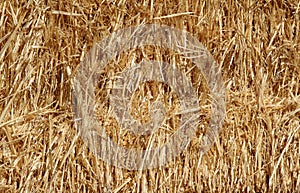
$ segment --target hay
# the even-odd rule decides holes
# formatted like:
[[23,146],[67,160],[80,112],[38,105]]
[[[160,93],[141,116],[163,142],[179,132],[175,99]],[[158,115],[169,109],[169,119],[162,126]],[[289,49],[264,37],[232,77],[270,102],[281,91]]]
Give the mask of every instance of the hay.
[[[102,2],[81,0],[77,2],[71,1],[9,1],[5,0],[0,2],[0,168],[0,192],[179,192],[275,192],[300,192],[300,118],[300,36],[299,1],[290,0],[268,1],[251,0],[245,1],[163,1],[157,2],[145,0],[138,2],[130,1]],[[108,165],[89,151],[77,134],[74,123],[72,107],[72,82],[78,67],[92,45],[118,29],[143,23],[163,24],[186,30],[201,41],[212,54],[220,67],[226,86],[226,116],[219,139],[206,155],[199,156],[200,140],[194,139],[187,149],[166,167],[142,171],[129,171]],[[121,56],[107,67],[99,84],[99,91],[108,89],[109,79],[126,67],[134,54],[138,61],[143,56],[159,58],[168,61],[174,60],[182,71],[188,72],[192,64],[182,65],[189,61],[181,61],[176,54],[169,50],[157,50],[151,46]],[[171,114],[176,106],[176,98],[166,86],[150,83],[140,89],[136,96],[136,106],[140,106],[139,97],[147,97],[150,91],[154,96],[153,100],[170,101],[167,111]],[[97,117],[108,125],[106,129],[112,138],[119,138],[117,128],[107,115],[107,93],[99,92],[98,99],[102,109],[98,111]],[[147,148],[147,137],[139,139],[124,133],[123,144]],[[193,81],[195,88],[199,88],[199,95],[207,89],[199,72],[193,70],[190,77]],[[175,114],[161,132],[162,136],[171,135],[178,121]],[[209,104],[202,102],[209,98],[204,94],[200,101],[208,107],[203,110],[203,119],[199,128],[206,128],[209,115]],[[145,109],[135,112],[137,117],[148,119]],[[157,135],[155,146],[164,141]],[[165,90],[165,99],[161,96]],[[196,136],[202,136],[200,130]]]

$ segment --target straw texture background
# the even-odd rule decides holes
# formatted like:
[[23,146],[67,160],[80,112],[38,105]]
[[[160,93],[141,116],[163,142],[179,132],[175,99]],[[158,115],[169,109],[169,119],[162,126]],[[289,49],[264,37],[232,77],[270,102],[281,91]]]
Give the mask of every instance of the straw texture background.
[[[296,0],[264,0],[194,1],[190,0],[158,1],[150,0],[132,1],[44,0],[14,1],[0,0],[0,192],[240,192],[300,192],[300,19],[300,2]],[[206,155],[199,157],[200,140],[194,139],[187,149],[166,167],[142,171],[130,171],[109,166],[93,155],[78,136],[74,123],[72,108],[72,82],[79,64],[93,44],[117,30],[144,23],[164,24],[188,31],[208,48],[220,67],[226,87],[226,116],[219,139]],[[148,47],[136,52],[137,58],[144,56],[171,60],[173,56],[183,71],[189,71],[171,51],[160,51],[155,48]],[[172,98],[172,92],[157,83],[150,83],[135,94],[136,101],[150,90],[154,96],[160,90],[165,90],[167,97]],[[112,62],[103,74],[109,77],[130,63],[131,54],[121,56],[117,62],[121,68],[115,68]],[[98,111],[98,117],[106,122],[106,94],[99,94],[99,101],[104,103],[104,109]],[[131,141],[132,135],[124,140],[124,146],[146,146],[144,140]],[[148,116],[144,114],[143,105],[137,102],[135,108],[140,109],[135,116],[147,120]],[[116,128],[111,121],[106,131],[114,138]],[[108,85],[109,78],[100,80],[100,91]],[[200,72],[195,71],[193,75],[200,79],[193,79],[195,84],[202,80]],[[200,126],[206,127],[208,118],[204,116]],[[176,95],[168,108],[176,106]],[[173,128],[171,123],[177,120],[175,115],[168,124]],[[203,84],[201,92],[208,91]],[[210,110],[204,108],[204,114]],[[164,54],[170,54],[169,59]]]

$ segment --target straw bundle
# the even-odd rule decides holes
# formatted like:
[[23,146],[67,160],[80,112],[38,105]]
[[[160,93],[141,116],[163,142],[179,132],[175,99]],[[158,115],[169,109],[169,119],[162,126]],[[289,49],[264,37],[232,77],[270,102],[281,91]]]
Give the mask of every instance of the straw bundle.
[[[300,35],[299,1],[292,0],[202,1],[181,0],[171,1],[92,1],[84,0],[76,1],[22,1],[1,0],[0,6],[0,192],[208,192],[295,192],[300,191]],[[97,111],[95,115],[110,137],[126,147],[149,148],[149,141],[153,140],[152,146],[158,146],[166,141],[176,130],[180,117],[173,113],[180,107],[177,97],[169,86],[162,83],[149,82],[142,85],[136,90],[132,100],[133,107],[132,116],[144,123],[151,119],[147,106],[156,101],[165,104],[165,113],[170,117],[151,140],[148,134],[138,138],[128,132],[122,132],[110,113],[108,95],[113,79],[133,61],[138,62],[145,58],[160,60],[171,63],[187,75],[199,97],[199,103],[203,107],[196,137],[192,140],[187,149],[166,166],[148,170],[132,171],[111,166],[96,156],[88,149],[83,140],[77,133],[74,121],[72,102],[73,81],[79,66],[93,45],[118,30],[127,27],[145,24],[162,24],[188,31],[206,47],[214,57],[222,74],[226,89],[226,117],[219,138],[207,154],[200,156],[200,138],[207,127],[211,113],[209,91],[201,72],[193,68],[193,64],[174,51],[150,46],[132,50],[119,56],[102,70],[97,89]]]

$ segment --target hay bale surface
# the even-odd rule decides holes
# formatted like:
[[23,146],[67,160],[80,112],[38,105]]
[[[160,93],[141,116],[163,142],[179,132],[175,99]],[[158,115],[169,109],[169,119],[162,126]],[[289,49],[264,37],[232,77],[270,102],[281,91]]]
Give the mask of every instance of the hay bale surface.
[[[136,1],[43,1],[11,1],[5,0],[0,3],[0,192],[230,192],[234,191],[243,192],[300,192],[300,37],[299,1],[291,0],[249,1],[152,1],[148,0]],[[219,139],[202,158],[199,154],[200,143],[198,138],[194,139],[186,150],[165,167],[141,171],[131,171],[110,166],[99,159],[88,149],[77,133],[74,123],[72,107],[72,83],[77,68],[92,45],[117,30],[143,23],[149,23],[169,25],[189,32],[207,47],[220,67],[226,87],[226,116]],[[188,72],[191,66],[187,60],[183,60],[170,50],[163,50],[153,47],[146,47],[120,56],[105,69],[99,84],[97,99],[100,105],[96,115],[99,120],[103,120],[107,133],[116,140],[119,136],[119,128],[108,114],[107,87],[113,76],[129,65],[133,57],[138,61],[143,57],[172,61],[184,72]],[[159,98],[163,102],[169,102],[166,111],[170,114],[178,107],[178,101],[168,86],[159,83],[151,82],[141,86],[134,97],[136,110],[133,114],[136,118],[146,122],[149,118],[147,111],[147,105],[140,102],[140,98],[146,98],[150,103]],[[209,106],[209,94],[201,73],[195,69],[188,76],[192,81],[194,87],[199,89],[199,100],[203,106]],[[155,140],[156,145],[165,140],[162,136],[172,135],[178,123],[178,117],[175,115],[170,117],[164,129],[157,133]],[[146,148],[150,137],[139,138],[123,132],[121,145]],[[201,128],[206,128],[209,120],[209,107],[202,110],[203,115],[197,136],[201,137]]]

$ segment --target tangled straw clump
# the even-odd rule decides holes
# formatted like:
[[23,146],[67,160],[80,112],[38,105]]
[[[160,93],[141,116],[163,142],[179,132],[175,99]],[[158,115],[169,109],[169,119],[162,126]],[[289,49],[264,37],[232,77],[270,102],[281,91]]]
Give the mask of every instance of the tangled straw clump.
[[[226,192],[230,191],[249,192],[300,192],[300,137],[299,132],[300,118],[300,35],[299,2],[290,0],[268,1],[252,0],[242,1],[156,1],[144,0],[139,2],[127,1],[115,1],[93,2],[82,0],[75,3],[71,1],[4,1],[0,3],[0,192],[54,192]],[[74,123],[72,105],[72,94],[73,80],[78,67],[92,46],[116,30],[126,27],[139,25],[145,23],[163,24],[187,31],[203,43],[215,58],[222,73],[226,88],[226,116],[219,139],[206,155],[199,156],[200,141],[196,138],[189,144],[188,148],[165,167],[141,171],[130,171],[111,166],[96,157],[86,146],[78,135]],[[210,110],[209,91],[199,70],[191,70],[192,64],[173,51],[146,47],[121,55],[104,69],[100,77],[97,96],[99,104],[96,116],[112,138],[118,138],[118,128],[108,114],[109,108],[107,96],[113,78],[133,61],[139,61],[143,58],[153,58],[175,63],[181,71],[186,72],[199,96],[199,102],[203,107],[201,119],[197,135],[200,139],[208,125]],[[142,120],[147,119],[147,104],[141,104],[138,99],[146,98],[150,104],[155,98],[168,103],[167,110],[171,115],[177,108],[176,97],[166,85],[151,83],[140,87],[135,96],[136,106],[141,108],[131,114]],[[140,138],[123,133],[123,146],[138,146],[147,149],[148,137]],[[168,136],[176,130],[177,118],[174,114],[160,132]],[[156,135],[156,145],[165,140]]]

